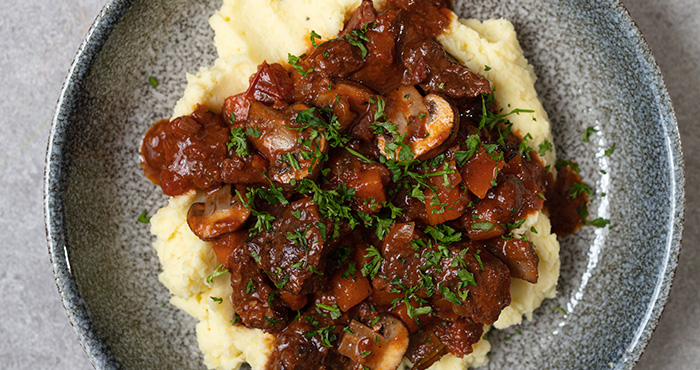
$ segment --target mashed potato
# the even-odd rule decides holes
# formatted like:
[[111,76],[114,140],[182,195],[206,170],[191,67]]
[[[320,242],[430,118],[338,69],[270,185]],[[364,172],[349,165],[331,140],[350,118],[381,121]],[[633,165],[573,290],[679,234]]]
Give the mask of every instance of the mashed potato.
[[[211,68],[203,68],[195,75],[187,75],[188,84],[183,97],[174,108],[174,117],[190,114],[198,103],[212,108],[221,107],[226,97],[247,89],[249,77],[263,60],[270,62],[286,61],[288,53],[299,55],[310,47],[309,34],[312,29],[326,38],[332,37],[342,29],[345,20],[359,4],[360,0],[225,0],[222,8],[210,20],[219,57]],[[198,342],[207,367],[214,369],[237,369],[246,361],[255,369],[261,369],[273,348],[274,337],[261,331],[232,325],[233,308],[229,298],[232,293],[228,273],[216,278],[211,285],[206,284],[206,277],[212,274],[219,264],[209,243],[202,241],[191,232],[186,221],[187,211],[198,195],[194,192],[174,198],[151,219],[151,231],[157,238],[154,245],[163,268],[159,278],[172,294],[171,303],[199,320],[196,329]],[[499,107],[506,111],[517,108],[534,110],[533,114],[522,114],[509,117],[516,133],[522,137],[528,133],[533,137],[528,143],[536,150],[545,141],[552,141],[549,121],[534,88],[536,76],[524,56],[511,23],[505,20],[461,20],[453,16],[450,26],[439,39],[445,48],[462,63],[492,82]],[[528,320],[544,299],[555,297],[560,264],[558,242],[551,232],[549,218],[541,212],[528,217],[516,234],[525,236],[533,242],[540,258],[538,283],[534,285],[518,279],[512,279],[511,292],[512,302],[501,314],[494,326],[501,329],[521,322],[524,315]],[[481,366],[487,363],[490,344],[485,338],[474,346],[474,353],[461,359],[448,354],[430,369],[455,369]],[[546,165],[554,164],[555,152],[551,150],[543,159]],[[224,299],[220,304],[211,297]],[[529,231],[534,226],[538,233]]]

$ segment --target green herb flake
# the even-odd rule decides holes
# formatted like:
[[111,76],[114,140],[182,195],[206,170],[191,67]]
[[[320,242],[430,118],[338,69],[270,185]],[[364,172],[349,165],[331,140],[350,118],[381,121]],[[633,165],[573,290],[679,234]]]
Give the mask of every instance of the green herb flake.
[[205,279],[205,281],[207,285],[211,285],[214,279],[229,272],[227,269],[223,269],[223,265],[219,265],[212,274]]
[[305,57],[307,55],[303,54],[299,56],[295,56],[290,53],[288,53],[288,63],[303,77],[307,77],[308,74],[314,71],[313,68],[309,68],[306,72],[301,64],[301,59]]
[[310,40],[313,47],[315,48],[318,46],[315,41],[316,39],[320,40],[322,37],[317,33],[313,30],[311,30],[310,36]]
[[595,219],[590,221],[586,221],[585,224],[600,228],[606,227],[606,226],[610,225],[610,220],[602,218],[597,218]]
[[562,308],[558,306],[550,309],[550,311],[556,311],[554,310],[561,312],[564,316],[568,316],[568,313]]
[[484,67],[485,72],[486,71],[490,71],[492,68],[490,66],[486,65]]
[[255,286],[253,281],[251,280],[249,280],[247,284],[246,290],[246,294],[249,294],[255,291]]
[[584,133],[582,140],[584,142],[589,142],[590,136],[591,134],[599,132],[598,131],[598,130],[592,127],[587,127]]
[[150,223],[151,217],[148,217],[147,215],[147,211],[144,210],[138,217],[137,220],[140,223],[145,223],[143,224]]
[[320,308],[329,312],[331,316],[331,319],[335,320],[339,318],[342,315],[340,309],[337,305],[326,305],[321,303],[317,303],[316,306]]
[[481,230],[485,232],[487,232],[492,229],[495,225],[493,223],[489,222],[476,222],[478,223],[474,223],[471,227],[471,229],[476,230]]
[[151,76],[150,76],[148,80],[150,85],[154,88],[154,89],[158,87],[158,82],[155,77]]
[[605,150],[604,155],[610,157],[614,152],[616,147],[616,143],[613,143],[609,149]]
[[215,302],[219,304],[221,304],[223,301],[223,299],[219,297],[216,297],[210,296],[210,299]]

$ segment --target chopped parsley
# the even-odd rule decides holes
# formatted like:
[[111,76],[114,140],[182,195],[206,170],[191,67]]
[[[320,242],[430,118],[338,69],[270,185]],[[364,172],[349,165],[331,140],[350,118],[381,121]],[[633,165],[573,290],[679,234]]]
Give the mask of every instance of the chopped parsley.
[[481,231],[487,232],[492,229],[495,225],[493,223],[489,222],[475,222],[471,227],[471,229],[476,230],[483,230]]
[[228,150],[230,151],[235,149],[235,154],[242,157],[250,154],[248,147],[247,136],[252,136],[257,138],[261,136],[261,132],[256,128],[250,128],[245,130],[240,126],[231,130],[231,133],[229,141],[227,145]]
[[147,211],[144,210],[138,217],[137,220],[140,223],[150,223],[151,217],[147,216]]
[[215,302],[219,304],[221,304],[223,301],[223,299],[219,297],[216,297],[210,296],[210,299]]
[[299,56],[295,56],[290,53],[288,53],[288,63],[303,77],[307,77],[308,74],[314,71],[315,70],[313,68],[309,68],[306,72],[301,64],[301,59],[305,57],[306,55],[307,54],[303,54]]
[[599,132],[598,131],[598,130],[592,127],[587,127],[582,139],[583,142],[589,142],[590,136],[591,134]]
[[316,39],[320,40],[322,37],[317,33],[313,30],[312,30],[310,34],[310,40],[313,47],[315,48],[318,46],[315,41]]
[[368,53],[368,50],[364,43],[369,41],[369,38],[367,36],[367,32],[375,26],[369,22],[366,22],[363,28],[359,29],[353,30],[346,35],[346,39],[351,45],[359,48],[362,55],[362,59],[365,59]]
[[604,155],[610,157],[613,153],[616,147],[616,143],[613,142],[610,148],[606,150],[605,149]]
[[316,306],[321,309],[328,311],[331,317],[331,319],[335,320],[339,318],[342,315],[340,309],[337,305],[327,305],[320,303],[316,303]]
[[158,84],[158,82],[155,77],[151,76],[150,76],[148,80],[153,89],[157,88]]
[[362,276],[369,277],[370,281],[379,271],[383,258],[378,249],[372,245],[367,248],[367,253],[364,257],[368,258],[372,258],[372,260],[364,264],[364,265],[361,269]]
[[206,278],[205,281],[207,285],[211,285],[214,279],[229,272],[227,269],[223,269],[223,265],[220,264],[214,271],[211,275]]

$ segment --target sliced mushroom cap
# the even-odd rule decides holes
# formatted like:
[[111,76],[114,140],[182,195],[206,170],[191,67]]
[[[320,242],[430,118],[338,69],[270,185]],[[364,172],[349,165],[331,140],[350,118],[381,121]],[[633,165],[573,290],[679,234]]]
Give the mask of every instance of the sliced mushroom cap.
[[[188,224],[193,233],[201,239],[206,241],[214,239],[224,234],[236,231],[244,224],[250,215],[250,211],[242,202],[232,190],[231,184],[228,184],[220,188],[207,194],[205,202],[192,204],[188,212],[187,219]],[[241,193],[246,201],[245,196]]]
[[404,324],[398,319],[391,315],[381,315],[379,319],[374,326],[370,328],[357,321],[353,320],[349,326],[352,332],[346,332],[341,341],[338,352],[350,358],[357,363],[372,370],[396,370],[401,363],[409,343],[409,334]]
[[[409,111],[403,114],[394,115],[393,122],[397,127],[399,135],[408,134],[404,142],[408,144],[414,155],[413,159],[425,160],[435,156],[452,143],[459,128],[459,115],[456,109],[444,97],[434,94],[430,94],[422,98],[422,105],[416,102],[411,105]],[[387,157],[386,143],[399,139],[378,134],[377,141],[380,152]],[[427,113],[420,113],[416,116],[412,115],[417,111],[420,111],[422,106],[427,109]],[[405,94],[406,100],[415,100],[415,94]],[[398,153],[394,153],[396,158],[398,159]]]

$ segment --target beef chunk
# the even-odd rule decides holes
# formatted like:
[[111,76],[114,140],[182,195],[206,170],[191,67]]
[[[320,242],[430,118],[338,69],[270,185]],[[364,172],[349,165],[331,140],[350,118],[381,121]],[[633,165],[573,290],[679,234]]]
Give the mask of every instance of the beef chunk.
[[225,235],[214,242],[216,249],[227,249],[232,251],[227,261],[226,266],[230,273],[233,292],[231,298],[234,310],[240,318],[243,325],[250,328],[255,328],[274,333],[279,332],[286,326],[289,310],[283,305],[278,293],[274,288],[269,280],[258,268],[250,254],[247,250],[244,242],[234,232]]
[[326,263],[326,257],[335,247],[332,238],[335,227],[334,223],[321,217],[317,206],[310,198],[306,197],[291,204],[275,221],[270,231],[265,231],[254,237],[248,244],[248,248],[253,255],[259,256],[257,261],[259,268],[263,270],[278,288],[294,294],[307,293],[319,290]]

